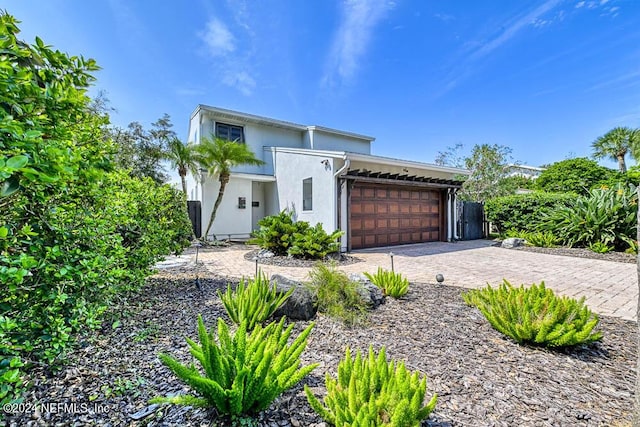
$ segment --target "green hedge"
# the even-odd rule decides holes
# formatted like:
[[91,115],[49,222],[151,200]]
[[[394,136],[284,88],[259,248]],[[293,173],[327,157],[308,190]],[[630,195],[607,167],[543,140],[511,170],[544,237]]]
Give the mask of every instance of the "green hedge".
[[22,372],[31,362],[54,364],[59,361],[77,333],[99,325],[101,315],[115,294],[139,287],[153,265],[164,255],[184,247],[190,234],[190,226],[186,213],[184,196],[168,186],[158,186],[153,181],[130,178],[124,171],[114,171],[109,161],[114,146],[103,138],[103,128],[109,119],[92,110],[86,92],[97,66],[93,60],[70,56],[53,50],[38,38],[33,46],[19,41],[17,21],[7,13],[0,13],[0,103],[0,282],[3,286],[0,302],[0,402],[5,403],[19,398],[22,388]]
[[570,206],[575,200],[577,195],[570,193],[554,193],[534,192],[532,193],[511,195],[496,198],[488,200],[485,204],[485,213],[488,219],[498,230],[502,234],[510,230],[536,231],[536,225],[540,220],[543,213],[548,212],[559,206]]

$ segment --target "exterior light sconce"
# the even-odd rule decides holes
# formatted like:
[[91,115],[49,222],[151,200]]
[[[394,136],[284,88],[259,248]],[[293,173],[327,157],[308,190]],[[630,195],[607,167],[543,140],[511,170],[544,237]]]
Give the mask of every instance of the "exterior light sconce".
[[246,209],[246,197],[238,197],[238,208],[241,209]]
[[325,159],[321,161],[321,164],[323,164],[325,168],[325,170],[331,170],[331,168],[330,161],[327,159]]

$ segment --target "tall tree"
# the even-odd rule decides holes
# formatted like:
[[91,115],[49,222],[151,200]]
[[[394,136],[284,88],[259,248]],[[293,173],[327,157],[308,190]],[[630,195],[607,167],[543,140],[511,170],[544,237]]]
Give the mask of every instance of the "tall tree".
[[599,137],[592,143],[593,155],[596,159],[607,158],[617,161],[620,172],[626,173],[626,169],[625,157],[627,153],[631,153],[634,157],[640,150],[640,130],[627,127],[616,127],[605,134]]
[[463,154],[464,149],[464,145],[462,143],[458,143],[452,147],[447,147],[445,151],[438,153],[435,160],[436,165],[444,166],[448,166],[460,168],[465,168],[465,158]]
[[170,117],[165,113],[162,118],[151,124],[151,129],[147,130],[138,122],[131,122],[126,129],[115,127],[108,130],[111,138],[116,144],[117,150],[114,156],[114,160],[117,166],[129,170],[131,176],[142,178],[149,177],[158,183],[164,183],[168,180],[162,162],[165,158],[165,154],[168,149],[169,141],[177,137],[172,128]]
[[205,234],[205,240],[208,235],[214,221],[226,187],[229,181],[231,173],[231,168],[240,165],[262,165],[264,162],[256,158],[254,154],[245,144],[226,140],[217,137],[213,139],[204,137],[197,147],[198,159],[201,167],[207,169],[209,176],[217,175],[220,186],[217,198],[214,204]]
[[189,172],[198,180],[199,179],[198,168],[198,161],[197,154],[195,150],[196,146],[192,143],[184,144],[179,138],[175,137],[169,140],[165,157],[170,163],[172,168],[176,168],[181,179],[182,189],[187,198],[187,194],[186,177]]
[[475,145],[470,156],[465,159],[465,167],[471,172],[463,185],[462,197],[470,200],[482,202],[490,198],[509,194],[512,190],[505,180],[509,171],[509,163],[512,163],[511,153],[512,149],[508,147],[496,144],[483,144],[479,145]]

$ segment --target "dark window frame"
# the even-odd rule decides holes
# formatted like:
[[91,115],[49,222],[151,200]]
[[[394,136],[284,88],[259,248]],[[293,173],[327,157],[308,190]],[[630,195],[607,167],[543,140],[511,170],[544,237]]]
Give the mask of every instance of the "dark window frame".
[[313,179],[314,178],[311,177],[303,179],[302,204],[302,211],[313,211]]
[[244,127],[242,126],[221,122],[215,122],[215,133],[216,137],[230,141],[234,142],[245,143],[244,132]]

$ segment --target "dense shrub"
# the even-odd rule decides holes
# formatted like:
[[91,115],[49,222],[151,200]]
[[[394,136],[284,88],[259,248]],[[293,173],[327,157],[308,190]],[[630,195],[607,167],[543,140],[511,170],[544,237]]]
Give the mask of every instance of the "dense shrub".
[[408,292],[409,286],[409,281],[399,273],[392,271],[383,270],[380,266],[376,273],[372,274],[365,272],[364,275],[373,283],[382,290],[384,294],[397,299],[403,296]]
[[614,170],[601,166],[593,160],[585,158],[573,158],[554,163],[546,167],[546,168],[535,181],[537,189],[548,192],[572,192],[580,194],[585,194],[591,189],[604,183],[617,173]]
[[260,228],[253,232],[253,237],[248,243],[257,244],[262,248],[270,251],[277,255],[288,255],[300,258],[311,259],[323,259],[328,253],[337,252],[340,248],[340,243],[336,240],[345,233],[337,230],[330,234],[327,234],[320,223],[313,227],[307,221],[293,221],[293,212],[285,210],[276,215],[268,216],[257,222]]
[[96,326],[111,297],[118,292],[139,286],[152,265],[165,254],[183,247],[189,234],[189,223],[184,208],[184,197],[169,187],[130,178],[110,167],[111,143],[102,139],[102,127],[109,120],[90,110],[86,91],[93,78],[90,73],[98,69],[94,61],[54,51],[37,38],[35,46],[19,41],[17,23],[10,15],[0,12],[0,126],[0,283],[4,284],[0,300],[0,362],[2,403],[19,397],[22,364],[31,362],[56,363],[77,332]]
[[553,347],[569,346],[601,340],[602,333],[593,331],[599,321],[598,316],[590,311],[584,303],[584,297],[579,300],[556,296],[551,289],[546,288],[543,281],[540,285],[533,284],[526,289],[523,285],[518,288],[514,287],[505,279],[500,286],[494,289],[490,285],[480,290],[472,290],[461,294],[466,303],[477,307],[495,329],[521,343]]
[[577,195],[558,193],[553,193],[533,192],[535,193],[519,194],[494,198],[485,202],[484,208],[488,220],[503,234],[509,230],[526,231],[535,231],[536,225],[540,220],[542,213],[547,212],[553,209],[557,206],[569,206],[575,199]]
[[247,329],[251,330],[258,324],[260,324],[270,318],[273,314],[291,295],[295,289],[293,288],[287,292],[282,294],[278,293],[275,284],[271,285],[267,277],[260,271],[255,279],[251,280],[242,279],[235,290],[230,289],[232,285],[228,284],[225,294],[218,290],[218,294],[231,320],[236,324],[247,323]]
[[288,249],[288,254],[295,257],[309,259],[324,259],[328,253],[337,252],[340,248],[340,242],[336,240],[345,232],[337,230],[330,234],[326,234],[320,222],[313,227],[304,227],[304,231],[294,233],[294,238],[293,245]]
[[505,237],[515,237],[519,238],[524,239],[526,244],[530,246],[541,247],[555,247],[559,242],[559,238],[549,231],[535,231],[531,232],[527,231],[510,230],[505,233]]
[[325,383],[328,395],[324,398],[324,406],[312,393],[309,387],[305,385],[305,393],[312,408],[325,420],[336,427],[365,426],[375,427],[379,426],[412,427],[420,426],[422,420],[426,419],[436,406],[437,395],[433,396],[425,406],[426,378],[417,372],[410,373],[402,362],[387,362],[384,346],[376,357],[371,346],[368,357],[361,355],[359,350],[353,360],[349,348],[347,348],[345,358],[339,362],[337,381],[327,373]]
[[295,222],[293,219],[293,212],[284,210],[276,215],[266,216],[258,221],[259,229],[253,232],[253,237],[248,243],[256,244],[262,248],[270,251],[277,255],[287,255],[289,248],[293,245],[294,239],[294,233],[304,232],[304,228],[309,224],[305,222]]
[[573,205],[564,207],[559,207],[552,211],[544,214],[539,225],[539,229],[551,231],[567,245],[588,247],[596,243],[600,243],[621,250],[633,247],[636,238],[638,199],[636,187],[619,185],[613,188],[592,189],[588,195],[579,197]]
[[361,296],[363,292],[367,292],[359,282],[351,281],[347,275],[333,266],[321,263],[319,263],[309,272],[310,280],[308,285],[311,291],[317,295],[318,306],[318,310],[330,316],[341,320],[347,325],[356,325],[364,323],[367,318],[367,306]]
[[301,367],[300,355],[307,345],[307,338],[313,327],[313,322],[299,334],[292,343],[288,344],[294,325],[293,323],[284,329],[284,318],[278,323],[274,322],[265,327],[258,325],[248,335],[246,322],[242,323],[233,335],[222,319],[218,318],[217,331],[217,342],[213,327],[208,333],[199,315],[198,326],[199,344],[187,338],[191,353],[202,367],[203,374],[192,364],[185,366],[169,355],[161,354],[160,359],[174,374],[198,393],[200,397],[188,395],[151,399],[156,403],[170,403],[191,406],[215,407],[221,413],[230,415],[253,414],[265,409],[284,391],[294,386],[315,368],[317,364]]

